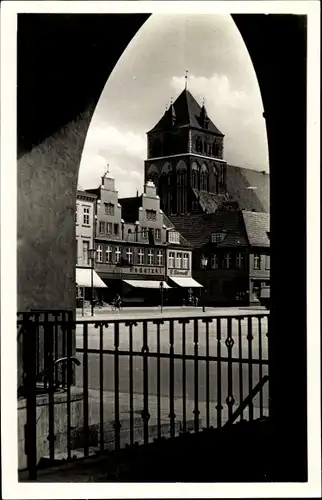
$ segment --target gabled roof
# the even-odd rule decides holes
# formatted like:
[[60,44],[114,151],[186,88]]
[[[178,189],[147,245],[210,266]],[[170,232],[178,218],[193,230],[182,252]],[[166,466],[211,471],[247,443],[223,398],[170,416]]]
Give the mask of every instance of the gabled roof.
[[123,198],[119,199],[119,203],[121,204],[122,210],[122,218],[123,218],[125,222],[129,222],[134,223],[138,220],[138,213],[139,209],[142,205],[142,195],[140,196],[127,198]]
[[226,167],[226,188],[229,195],[234,201],[237,201],[241,210],[246,210],[250,211],[254,210],[257,212],[269,212],[269,173],[265,172],[266,173],[236,166],[228,165]]
[[165,113],[159,121],[149,132],[161,130],[170,130],[173,117],[175,117],[175,127],[190,127],[202,130],[207,130],[207,131],[223,137],[223,135],[208,116],[208,129],[203,128],[202,117],[202,109],[196,100],[188,90],[185,88],[176,100]]
[[268,234],[270,230],[270,218],[269,214],[265,213],[252,212],[248,211],[242,211],[242,214],[249,243],[253,247],[270,247],[270,242]]
[[171,216],[171,221],[187,240],[191,242],[196,249],[200,248],[211,242],[211,233],[225,231],[227,234],[223,241],[217,244],[218,247],[235,247],[248,246],[248,241],[243,221],[240,210],[234,210],[232,211],[224,210],[213,214],[205,214],[201,213],[195,214],[190,214],[189,217],[185,216]]

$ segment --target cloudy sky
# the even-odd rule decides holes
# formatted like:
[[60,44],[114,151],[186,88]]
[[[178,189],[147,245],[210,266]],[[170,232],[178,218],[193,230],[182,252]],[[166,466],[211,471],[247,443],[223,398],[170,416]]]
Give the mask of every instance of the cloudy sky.
[[133,39],[119,60],[106,84],[93,116],[84,147],[79,176],[79,186],[84,189],[96,187],[100,184],[100,178],[106,170],[106,165],[110,164],[110,173],[115,177],[120,196],[134,196],[137,188],[141,193],[144,180],[144,160],[146,156],[146,132],[154,126],[163,114],[171,98],[175,99],[183,91],[185,70],[188,70],[188,88],[200,104],[204,97],[209,116],[225,136],[225,159],[233,164],[259,170],[268,170],[268,154],[265,122],[262,116],[263,108],[257,80],[249,55],[239,32],[229,15],[165,15],[153,14]]

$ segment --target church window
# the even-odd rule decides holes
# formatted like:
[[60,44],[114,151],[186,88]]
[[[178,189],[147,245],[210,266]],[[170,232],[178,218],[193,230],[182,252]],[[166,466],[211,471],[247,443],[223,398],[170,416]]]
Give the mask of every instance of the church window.
[[200,176],[200,190],[203,191],[208,191],[208,170],[206,166],[204,164],[201,169]]
[[187,184],[187,171],[184,163],[179,162],[177,169],[177,213],[185,213],[186,211],[186,206]]

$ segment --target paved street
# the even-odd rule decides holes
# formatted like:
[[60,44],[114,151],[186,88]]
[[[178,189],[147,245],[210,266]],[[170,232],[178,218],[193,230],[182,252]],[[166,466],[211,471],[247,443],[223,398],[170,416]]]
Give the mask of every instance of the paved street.
[[[240,320],[241,330],[241,342],[239,342],[238,330],[239,320],[232,318],[232,338],[234,342],[232,349],[232,357],[248,359],[249,345],[247,338],[249,324],[246,315],[266,312],[257,310],[240,310],[233,308],[208,310],[203,314],[195,308],[188,308],[185,312],[183,308],[164,312],[163,318],[197,315],[206,317],[220,315],[238,315],[245,318]],[[152,323],[153,319],[161,317],[160,311],[149,309],[149,315],[139,310],[114,313],[108,312],[96,314],[95,320],[151,318],[148,324],[148,339],[149,353],[157,353],[157,326]],[[240,377],[242,377],[243,399],[248,395],[249,374],[251,369],[253,380],[253,387],[260,380],[259,364],[240,363],[236,360],[231,366],[233,393],[236,408],[240,401]],[[103,354],[103,389],[108,413],[114,413],[114,354]],[[267,317],[261,320],[261,336],[257,317],[251,320],[253,337],[252,346],[252,358],[257,360],[261,356],[264,361],[268,357],[267,337]],[[119,387],[121,402],[121,413],[128,413],[130,373],[129,368],[129,355],[121,354],[119,358]],[[143,407],[143,357],[133,355],[133,375],[134,411],[138,413]],[[194,360],[186,360],[186,382],[187,418],[193,418],[195,389],[194,378]],[[89,386],[95,399],[99,394],[99,352],[88,355]],[[168,414],[169,380],[169,359],[162,358],[160,362],[160,393],[165,410],[164,415]],[[157,382],[157,359],[149,356],[148,368],[149,406],[156,408]],[[218,361],[210,361],[209,369],[211,412],[216,414],[215,407],[218,401]],[[205,411],[206,391],[206,361],[198,360],[198,398],[202,415]],[[176,359],[174,363],[174,394],[177,410],[182,407],[182,359]],[[226,411],[226,399],[228,392],[228,361],[221,361],[221,402]],[[217,319],[209,324],[209,356],[219,356],[217,337]],[[165,321],[160,327],[160,353],[169,353],[169,323]],[[103,348],[114,351],[114,325],[110,324],[108,328],[103,327]],[[199,356],[206,356],[206,325],[200,320],[198,324],[199,343],[198,348]],[[178,355],[182,354],[182,324],[174,321],[174,352]],[[141,352],[143,337],[142,324],[138,323],[133,329],[133,351]],[[119,352],[129,352],[129,328],[121,322]],[[88,348],[99,349],[99,330],[88,324]],[[194,321],[186,325],[186,354],[194,355],[193,329]],[[227,337],[227,319],[221,319],[221,357],[227,357],[228,351],[225,341]],[[77,348],[81,350],[83,343],[82,325],[77,325]],[[82,364],[77,370],[77,385],[82,387]],[[267,383],[263,390],[263,406],[267,409]],[[259,407],[259,394],[254,401],[255,408]],[[262,366],[262,375],[267,374],[267,366]],[[80,351],[78,355],[81,362],[83,355]]]

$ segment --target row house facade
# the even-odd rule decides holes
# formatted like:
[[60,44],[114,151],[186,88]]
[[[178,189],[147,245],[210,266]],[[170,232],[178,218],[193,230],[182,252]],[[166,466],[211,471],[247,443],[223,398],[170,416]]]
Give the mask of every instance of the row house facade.
[[88,191],[96,197],[95,226],[95,271],[108,288],[96,291],[103,302],[110,302],[117,293],[122,297],[124,304],[142,304],[151,305],[160,303],[160,294],[164,293],[165,302],[173,302],[175,294],[172,289],[179,286],[181,290],[181,295],[185,295],[188,281],[184,287],[171,280],[174,270],[180,276],[191,280],[192,246],[178,233],[160,208],[160,200],[156,193],[156,188],[152,182],[147,182],[144,187],[144,191],[141,196],[119,199],[114,178],[107,173],[103,177],[99,188]]

